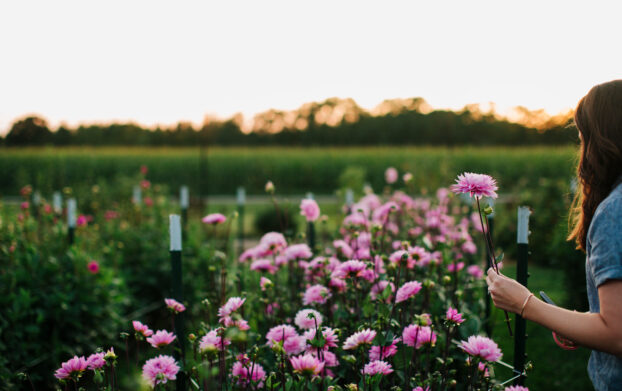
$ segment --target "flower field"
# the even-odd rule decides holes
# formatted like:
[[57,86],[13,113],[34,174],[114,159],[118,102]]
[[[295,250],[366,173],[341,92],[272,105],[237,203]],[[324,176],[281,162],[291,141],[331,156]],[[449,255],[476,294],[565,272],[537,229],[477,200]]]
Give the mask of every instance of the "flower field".
[[[307,233],[288,237],[280,232],[269,232],[239,255],[233,250],[232,229],[237,214],[211,213],[204,217],[191,215],[183,225],[183,250],[169,252],[169,214],[181,212],[149,179],[146,166],[136,180],[143,192],[133,203],[97,199],[99,189],[95,188],[86,213],[76,213],[73,233],[68,237],[63,211],[44,201],[36,208],[30,203],[31,187],[23,187],[20,211],[3,210],[0,248],[7,267],[1,277],[10,294],[3,296],[2,356],[6,385],[76,389],[159,389],[382,390],[504,389],[506,379],[495,376],[504,354],[495,342],[484,335],[484,291],[481,226],[473,207],[443,188],[425,197],[409,195],[397,185],[397,172],[388,169],[383,179],[389,184],[382,194],[367,193],[351,205],[345,205],[331,234],[316,235],[316,226],[324,217],[317,203],[309,198],[300,202],[300,213],[307,227]],[[183,269],[178,282],[172,278],[176,252]],[[276,216],[282,208],[274,197]]]

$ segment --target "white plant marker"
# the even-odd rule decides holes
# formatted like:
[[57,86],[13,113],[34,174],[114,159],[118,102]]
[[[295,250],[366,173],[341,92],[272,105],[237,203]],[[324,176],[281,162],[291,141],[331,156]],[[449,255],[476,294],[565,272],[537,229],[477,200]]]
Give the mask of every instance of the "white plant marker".
[[169,222],[170,244],[170,252],[177,251],[181,252],[182,248],[182,241],[181,220],[179,215],[171,214],[169,217]]
[[528,244],[529,228],[529,217],[531,213],[528,207],[524,206],[518,207],[518,213],[517,236],[517,244]]
[[62,211],[62,197],[60,192],[57,191],[53,193],[53,209],[56,214],[60,214]]
[[77,205],[76,200],[75,198],[71,198],[67,200],[67,223],[69,228],[75,228],[76,226],[76,213]]
[[180,205],[181,209],[188,209],[189,205],[189,192],[188,187],[184,185],[185,186],[181,186],[180,193]]

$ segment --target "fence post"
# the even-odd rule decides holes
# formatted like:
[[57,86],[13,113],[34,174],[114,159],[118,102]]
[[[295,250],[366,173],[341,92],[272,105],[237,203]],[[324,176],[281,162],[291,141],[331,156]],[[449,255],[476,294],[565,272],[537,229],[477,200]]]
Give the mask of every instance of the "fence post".
[[[523,206],[518,208],[517,241],[517,281],[527,288],[528,270],[528,260],[529,250],[528,246],[529,224],[529,217],[531,213],[528,207]],[[526,358],[526,341],[527,337],[526,330],[526,323],[525,319],[516,314],[515,327],[514,360],[514,370],[523,374]],[[514,382],[515,385],[524,385],[524,376],[520,376]]]
[[[172,295],[175,300],[182,302],[183,298],[182,267],[181,261],[182,239],[180,216],[172,214],[169,217],[170,249],[172,280]],[[175,334],[180,347],[181,353],[174,352],[176,359],[182,363],[183,371],[180,372],[179,377],[176,383],[176,388],[178,391],[185,390],[185,380],[184,371],[186,370],[185,365],[185,345],[184,312],[174,314]]]
[[[485,309],[485,313],[486,325],[485,327],[487,335],[490,337],[492,336],[492,325],[490,320],[491,312],[491,298],[488,292],[488,287],[484,285]],[[487,216],[486,216],[490,233],[490,237],[492,238],[494,234],[494,199],[489,199],[489,206],[493,209],[493,213]],[[491,260],[491,255],[487,245],[486,248],[486,264],[485,273],[493,266]],[[494,253],[492,256],[494,257]]]
[[[308,245],[312,252],[314,252],[315,244],[315,227],[314,222],[309,221],[308,223],[307,221],[307,239]],[[313,194],[309,192],[306,196],[307,199],[313,200],[314,198]]]
[[246,198],[245,187],[237,187],[237,199],[238,221],[238,230],[237,234],[238,238],[238,255],[244,251],[244,214]]
[[76,209],[77,207],[75,198],[71,198],[67,200],[67,214],[68,236],[68,242],[70,246],[73,245],[75,237],[76,217]]

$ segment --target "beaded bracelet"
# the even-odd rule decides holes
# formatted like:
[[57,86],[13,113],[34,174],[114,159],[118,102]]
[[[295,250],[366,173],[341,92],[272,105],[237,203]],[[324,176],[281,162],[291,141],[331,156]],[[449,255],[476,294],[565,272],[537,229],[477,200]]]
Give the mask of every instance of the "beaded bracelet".
[[523,313],[528,302],[531,297],[535,295],[532,293],[530,293],[528,297],[525,300],[522,306],[522,308],[520,314],[521,318],[523,315]]

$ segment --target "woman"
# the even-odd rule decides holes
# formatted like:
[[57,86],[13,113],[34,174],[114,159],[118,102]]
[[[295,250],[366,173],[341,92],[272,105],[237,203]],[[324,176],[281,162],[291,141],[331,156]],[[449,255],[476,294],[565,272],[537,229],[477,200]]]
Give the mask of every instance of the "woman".
[[526,288],[514,280],[490,270],[486,279],[493,302],[499,308],[519,314],[569,339],[578,345],[593,349],[588,365],[588,372],[596,390],[622,390],[622,79],[594,86],[579,102],[575,114],[575,122],[581,139],[580,158],[577,173],[581,189],[575,201],[575,219],[569,239],[576,241],[578,248],[586,252],[586,280],[590,312],[582,313],[571,311],[545,303],[537,298]]

